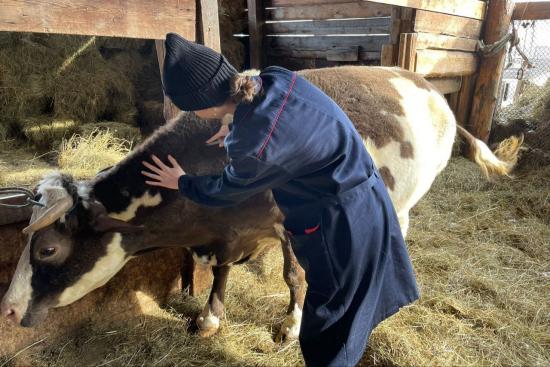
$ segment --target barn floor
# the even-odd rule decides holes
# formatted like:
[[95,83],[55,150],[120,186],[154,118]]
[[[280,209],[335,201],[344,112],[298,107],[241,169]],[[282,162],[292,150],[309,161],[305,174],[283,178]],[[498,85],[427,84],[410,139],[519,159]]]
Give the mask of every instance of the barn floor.
[[[411,366],[550,365],[550,167],[510,180],[505,179],[489,184],[479,174],[475,165],[461,158],[455,158],[436,182],[431,191],[414,210],[408,242],[422,292],[421,300],[380,325],[372,335],[363,366]],[[280,346],[271,341],[282,320],[288,298],[288,291],[282,278],[282,257],[279,250],[269,252],[259,263],[235,267],[231,275],[227,295],[227,317],[219,334],[209,339],[202,339],[189,331],[192,320],[200,311],[206,298],[175,298],[164,309],[117,327],[88,326],[56,341],[48,341],[0,360],[0,366],[89,366],[297,366],[303,364],[297,343]]]

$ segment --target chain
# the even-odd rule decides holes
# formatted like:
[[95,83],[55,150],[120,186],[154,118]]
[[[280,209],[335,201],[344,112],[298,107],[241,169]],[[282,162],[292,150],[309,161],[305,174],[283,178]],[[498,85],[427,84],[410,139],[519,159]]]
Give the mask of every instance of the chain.
[[0,195],[22,195],[26,196],[26,200],[24,204],[8,204],[0,202],[0,207],[17,208],[22,208],[33,205],[38,206],[44,207],[45,205],[35,200],[35,195],[32,191],[25,188],[15,187],[6,187],[4,188],[0,188]]

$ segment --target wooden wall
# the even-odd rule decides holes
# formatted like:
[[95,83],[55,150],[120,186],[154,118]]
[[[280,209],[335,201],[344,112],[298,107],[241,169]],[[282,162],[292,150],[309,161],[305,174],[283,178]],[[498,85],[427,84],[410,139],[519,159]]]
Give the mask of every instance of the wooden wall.
[[363,1],[282,0],[266,0],[257,5],[262,13],[264,23],[261,34],[263,49],[263,66],[274,64],[295,68],[302,68],[328,66],[342,64],[379,64],[383,45],[390,42],[391,17],[391,5],[370,3]]
[[478,69],[479,59],[476,52],[478,41],[481,37],[487,2],[480,0],[278,0],[248,0],[249,9],[254,9],[254,22],[250,22],[251,51],[256,50],[250,66],[258,68],[276,64],[295,69],[329,66],[344,64],[372,64],[388,66],[398,66],[424,75],[447,97],[460,122],[467,121],[474,82],[473,78]]

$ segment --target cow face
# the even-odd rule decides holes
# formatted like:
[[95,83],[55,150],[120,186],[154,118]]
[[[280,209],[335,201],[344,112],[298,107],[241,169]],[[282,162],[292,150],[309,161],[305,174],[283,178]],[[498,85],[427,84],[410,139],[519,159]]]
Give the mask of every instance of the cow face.
[[20,258],[11,284],[1,303],[2,314],[12,321],[22,326],[32,326],[42,321],[50,308],[63,306],[74,302],[93,290],[103,285],[117,273],[129,259],[131,255],[122,245],[122,234],[139,229],[129,224],[109,217],[103,205],[92,199],[80,195],[76,185],[70,178],[58,175],[45,178],[37,188],[43,208],[38,207],[34,209],[30,225],[23,231],[29,233],[29,240]]

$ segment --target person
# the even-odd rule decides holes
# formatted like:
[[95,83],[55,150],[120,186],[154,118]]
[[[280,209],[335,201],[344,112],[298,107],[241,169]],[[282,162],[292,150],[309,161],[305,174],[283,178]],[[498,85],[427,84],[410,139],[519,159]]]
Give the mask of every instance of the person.
[[[188,41],[175,34],[168,34],[165,43],[166,52],[163,74],[163,85],[165,92],[180,110],[195,112],[200,118],[219,119],[228,114],[234,115],[233,124],[224,141],[229,161],[222,174],[213,176],[193,176],[186,174],[173,157],[168,156],[168,164],[153,156],[153,163],[143,162],[147,169],[143,171],[149,185],[179,190],[182,195],[202,205],[219,206],[234,205],[258,193],[271,189],[276,203],[285,216],[284,227],[291,234],[293,250],[306,275],[308,286],[305,299],[299,339],[304,360],[308,366],[354,366],[360,361],[372,329],[379,323],[418,298],[415,277],[395,212],[383,182],[353,124],[339,106],[319,89],[293,72],[280,67],[267,67],[256,77],[240,76],[223,56],[208,48]],[[211,140],[226,134],[222,131]]]

